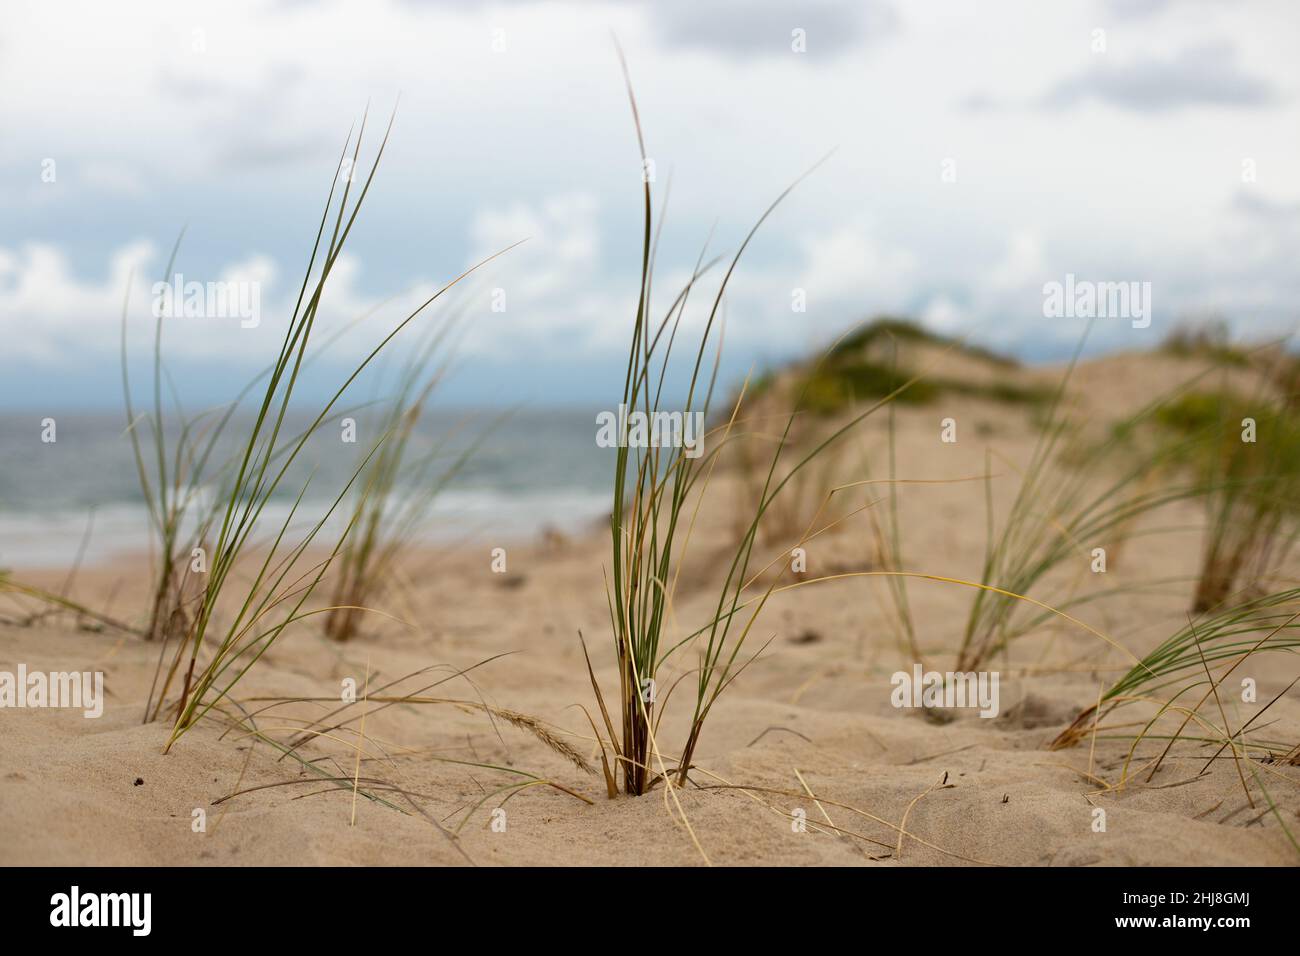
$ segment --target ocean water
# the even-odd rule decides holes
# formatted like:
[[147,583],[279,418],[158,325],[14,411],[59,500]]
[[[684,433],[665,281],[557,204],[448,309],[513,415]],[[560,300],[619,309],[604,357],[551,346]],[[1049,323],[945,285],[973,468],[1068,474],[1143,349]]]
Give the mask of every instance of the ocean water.
[[[408,461],[436,451],[439,465],[450,465],[476,440],[480,445],[435,501],[427,520],[413,531],[416,540],[435,544],[469,540],[504,543],[535,535],[547,527],[571,534],[596,524],[608,514],[615,450],[596,446],[595,408],[529,408],[507,413],[480,410],[430,411],[420,423],[408,449]],[[123,412],[0,413],[0,567],[67,567],[84,548],[86,562],[94,564],[148,549],[151,532]],[[323,425],[294,462],[264,515],[259,533],[268,534],[285,519],[305,482],[308,489],[294,522],[307,528],[327,510],[380,433],[363,411],[352,413],[357,423],[356,443],[344,443],[340,423]],[[236,438],[250,418],[234,417],[212,455],[212,463],[232,458],[238,451]],[[55,442],[42,442],[42,419],[55,419]],[[295,417],[285,425],[284,434],[298,434],[309,420]],[[152,481],[157,465],[151,457],[146,464]],[[153,455],[151,444],[143,442],[145,455]]]

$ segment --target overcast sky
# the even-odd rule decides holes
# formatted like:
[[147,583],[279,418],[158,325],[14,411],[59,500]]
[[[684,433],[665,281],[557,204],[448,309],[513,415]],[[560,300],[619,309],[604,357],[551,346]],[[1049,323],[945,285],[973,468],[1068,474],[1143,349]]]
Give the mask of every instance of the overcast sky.
[[[8,2],[0,53],[0,407],[117,405],[119,317],[131,274],[131,347],[147,350],[150,290],[181,227],[188,227],[176,270],[193,281],[237,279],[260,282],[262,325],[243,329],[236,319],[174,319],[165,328],[167,353],[185,389],[208,401],[276,352],[344,137],[370,103],[369,147],[401,94],[392,140],[323,310],[330,324],[374,312],[339,345],[339,360],[369,347],[414,299],[488,253],[525,237],[460,298],[469,328],[451,397],[462,402],[604,402],[619,389],[637,287],[641,167],[613,38],[622,43],[635,85],[659,199],[672,179],[659,273],[664,306],[712,231],[712,250],[729,252],[771,199],[828,151],[836,150],[763,227],[733,283],[727,308],[729,371],[804,352],[873,313],[900,313],[1030,358],[1059,357],[1079,336],[1078,320],[1043,318],[1043,284],[1064,277],[1152,282],[1152,327],[1103,321],[1094,334],[1097,347],[1148,347],[1181,320],[1219,314],[1250,335],[1288,332],[1300,317],[1300,6],[1290,0],[1009,2],[698,2],[424,2],[420,1]],[[794,289],[806,290],[807,312],[791,310]],[[492,311],[493,289],[504,290],[505,311]]]

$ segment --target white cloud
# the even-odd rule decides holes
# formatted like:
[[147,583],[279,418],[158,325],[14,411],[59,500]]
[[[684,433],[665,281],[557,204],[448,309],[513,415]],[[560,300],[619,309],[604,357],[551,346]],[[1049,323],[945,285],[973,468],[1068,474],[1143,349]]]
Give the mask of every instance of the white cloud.
[[[1280,331],[1295,324],[1300,285],[1286,270],[1300,252],[1300,228],[1293,204],[1242,192],[1223,221],[1135,264],[1123,247],[1106,256],[1079,259],[1065,250],[1049,255],[1040,235],[1030,227],[1011,230],[992,261],[925,262],[920,251],[883,238],[872,224],[853,219],[819,233],[795,236],[792,253],[762,264],[743,262],[728,287],[726,316],[730,341],[769,351],[821,346],[853,322],[874,314],[913,314],[936,332],[977,335],[1005,348],[1027,339],[1048,347],[1075,340],[1083,326],[1042,319],[1042,284],[1070,272],[1096,280],[1147,280],[1156,285],[1159,335],[1181,317],[1208,311],[1251,310],[1250,331]],[[471,220],[465,244],[474,262],[526,238],[451,294],[436,310],[463,312],[467,317],[462,357],[576,357],[622,350],[636,304],[637,262],[606,262],[599,204],[590,193],[567,193],[533,203],[517,202],[484,208]],[[89,352],[117,358],[120,309],[132,273],[130,336],[143,349],[151,336],[150,287],[163,258],[151,243],[136,239],[113,252],[100,280],[79,277],[59,247],[38,242],[0,251],[0,329],[13,359],[58,366],[67,355]],[[216,270],[212,278],[260,284],[264,324],[249,330],[228,319],[173,320],[163,331],[168,354],[184,358],[231,357],[254,361],[274,353],[300,283],[266,255],[254,254]],[[365,314],[371,317],[332,348],[338,357],[357,357],[438,287],[428,276],[406,284],[391,300],[363,292],[366,272],[355,255],[340,256],[322,304],[316,340]],[[686,331],[700,331],[726,265],[726,259],[698,286],[683,324]],[[690,277],[681,267],[663,267],[657,276],[654,307],[662,312]],[[806,312],[791,309],[796,289],[805,295]],[[1114,341],[1114,330],[1099,329],[1097,341]],[[493,311],[494,296],[503,294],[506,311]],[[177,266],[188,281],[206,279]]]
[[913,253],[880,240],[870,227],[856,223],[841,226],[823,235],[804,237],[800,242],[805,264],[799,279],[810,295],[841,303],[858,302],[858,307],[889,311],[899,309],[914,289],[919,276],[916,257]]
[[[464,347],[472,354],[509,355],[512,350],[527,349],[529,355],[548,352],[567,355],[624,341],[627,328],[623,320],[632,315],[636,300],[635,275],[630,284],[622,273],[609,271],[601,256],[602,239],[596,198],[587,193],[570,193],[531,203],[518,202],[481,210],[472,221],[470,231],[473,263],[525,239],[487,267],[473,283],[475,303],[474,319]],[[490,294],[504,295],[505,312],[492,312]]]
[[988,275],[987,286],[990,291],[1005,293],[1019,292],[1043,283],[1048,271],[1040,238],[1030,230],[1018,229],[1011,236],[1002,258],[992,268]]
[[939,295],[929,301],[923,309],[920,318],[923,325],[935,332],[946,335],[950,335],[966,330],[972,322],[969,313],[947,296]]
[[139,296],[146,288],[141,270],[155,254],[150,242],[139,240],[122,246],[112,257],[103,281],[82,281],[74,274],[68,259],[60,249],[48,243],[28,243],[15,250],[0,249],[0,335],[7,344],[6,353],[13,360],[59,365],[67,353],[88,350],[103,351],[116,340],[123,300],[133,273],[132,289]]
[[[61,248],[45,243],[28,243],[15,250],[0,248],[0,338],[6,341],[6,359],[58,369],[90,354],[105,362],[118,361],[123,303],[129,300],[127,335],[132,354],[142,354],[151,348],[155,322],[152,312],[154,286],[164,262],[159,250],[146,240],[135,240],[113,252],[103,279],[79,277]],[[167,356],[177,359],[228,359],[257,364],[276,354],[297,294],[298,283],[279,283],[279,266],[266,256],[254,255],[205,276],[178,265],[171,281],[257,283],[262,311],[256,327],[242,327],[239,315],[165,317],[162,335]],[[359,293],[362,270],[357,260],[344,253],[332,270],[313,335],[318,342],[365,316],[371,317],[339,338],[331,353],[349,357],[364,355],[384,332],[430,294],[433,288],[424,282],[387,301]]]

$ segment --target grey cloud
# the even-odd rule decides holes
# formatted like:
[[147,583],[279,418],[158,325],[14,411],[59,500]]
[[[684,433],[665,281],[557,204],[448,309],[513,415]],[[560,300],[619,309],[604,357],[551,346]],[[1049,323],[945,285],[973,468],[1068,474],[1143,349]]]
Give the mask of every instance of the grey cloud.
[[805,30],[808,56],[840,54],[860,45],[868,45],[898,30],[898,16],[893,6],[881,0],[858,0],[852,3],[818,2],[798,4],[776,0],[720,0],[704,3],[687,0],[674,0],[645,5],[657,39],[665,45],[711,52],[734,58],[790,55],[793,29]]
[[300,135],[252,134],[233,140],[218,151],[215,158],[219,168],[228,169],[253,167],[260,168],[285,165],[311,157],[327,157],[337,153],[339,143],[329,141],[325,136],[305,133]]
[[1300,202],[1288,202],[1268,199],[1251,190],[1242,189],[1237,192],[1232,201],[1232,210],[1251,219],[1265,222],[1276,225],[1294,226],[1300,223]]
[[1166,9],[1169,5],[1169,0],[1110,0],[1106,5],[1108,10],[1118,16],[1135,18],[1151,15]]
[[[805,31],[808,56],[837,55],[862,45],[868,45],[895,32],[900,24],[897,12],[891,0],[696,0],[608,0],[604,3],[579,0],[580,6],[589,8],[622,5],[644,9],[655,38],[664,46],[714,53],[737,59],[787,55],[791,52],[792,32],[796,27]],[[412,5],[432,7],[439,4],[465,8],[473,6],[478,0],[405,0]],[[497,0],[506,6],[533,6],[543,0]]]
[[201,128],[220,131],[224,144],[213,153],[216,168],[226,169],[285,165],[338,148],[320,131],[296,130],[294,103],[302,90],[305,74],[300,66],[287,63],[270,64],[255,80],[243,76],[240,82],[208,75],[172,70],[159,71],[155,83],[161,93],[184,104],[192,110]]
[[1002,108],[1002,103],[987,93],[977,92],[964,97],[958,104],[958,108],[962,111],[972,113],[981,113],[997,111]]
[[157,74],[155,85],[162,94],[189,103],[196,103],[200,101],[221,99],[237,94],[237,89],[232,84],[200,76],[164,69]]
[[305,77],[304,70],[298,65],[280,62],[267,69],[255,86],[239,85],[227,79],[218,79],[208,75],[192,74],[170,69],[159,70],[154,83],[160,93],[187,102],[228,100],[243,105],[262,102],[269,91],[282,95],[287,91],[300,86]]
[[1218,43],[1185,50],[1171,58],[1141,60],[1113,66],[1108,54],[1097,54],[1093,68],[1059,82],[1041,101],[1042,107],[1058,110],[1070,108],[1090,99],[1138,112],[1160,112],[1192,106],[1257,107],[1274,103],[1281,98],[1272,84],[1243,70],[1238,64],[1235,49],[1228,44]]

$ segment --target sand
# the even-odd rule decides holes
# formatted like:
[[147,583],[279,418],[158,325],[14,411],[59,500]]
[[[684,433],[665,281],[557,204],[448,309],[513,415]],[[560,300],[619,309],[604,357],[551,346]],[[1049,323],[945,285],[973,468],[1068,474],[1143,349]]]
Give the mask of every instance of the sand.
[[[346,677],[365,690],[436,664],[447,668],[400,684],[405,694],[466,668],[426,694],[470,702],[395,705],[367,716],[359,765],[357,724],[306,744],[295,759],[220,719],[204,720],[163,755],[169,724],[140,721],[159,654],[157,645],[60,614],[24,626],[0,623],[0,669],[103,671],[107,704],[99,720],[60,709],[0,710],[0,864],[352,865],[700,865],[1294,865],[1300,857],[1254,787],[1252,809],[1230,759],[1199,775],[1205,752],[1180,744],[1152,778],[1136,773],[1117,789],[1132,741],[1111,738],[1056,752],[1047,745],[1131,659],[1068,622],[1038,628],[998,659],[1000,715],[986,720],[971,710],[946,712],[947,722],[891,705],[891,674],[913,667],[891,630],[880,580],[849,578],[784,592],[772,599],[751,640],[768,648],[723,696],[705,727],[690,788],[608,800],[602,778],[581,769],[504,715],[514,711],[539,720],[599,767],[584,707],[598,720],[577,634],[585,634],[605,693],[614,694],[616,676],[602,572],[609,561],[607,536],[593,529],[534,541],[487,542],[408,555],[383,607],[403,622],[371,617],[357,640],[337,645],[307,624],[285,634],[233,693],[249,712],[268,705],[260,697],[338,698]],[[1025,460],[1035,435],[1027,412],[962,400],[957,444],[937,440],[945,404],[899,412],[898,452],[902,477],[951,478],[981,473],[988,446],[1012,462]],[[983,484],[918,485],[900,498],[907,564],[937,574],[978,579],[984,546]],[[708,620],[744,496],[734,475],[721,475],[709,494],[677,595],[678,632]],[[1183,530],[1135,537],[1110,556],[1107,586],[1196,574],[1203,510],[1186,504],[1150,517],[1151,525]],[[1191,584],[1086,605],[1079,616],[1132,653],[1144,653],[1185,622]],[[927,665],[950,670],[973,592],[956,585],[916,580],[909,592]],[[125,556],[79,573],[75,598],[127,620],[139,621],[146,603],[148,562]],[[849,521],[807,546],[810,576],[871,567],[877,556],[865,523]],[[1146,396],[1127,358],[1082,369],[1090,400],[1112,412]],[[1300,833],[1300,767],[1266,765],[1258,770],[1289,829]],[[260,733],[283,743],[328,707],[298,702],[258,713]],[[1297,674],[1295,659],[1273,654],[1246,666],[1266,702]],[[1272,708],[1269,739],[1300,740],[1300,695],[1293,691]],[[666,750],[680,744],[689,712],[689,677],[659,730]],[[387,806],[309,771],[303,759],[332,777],[359,777]],[[871,423],[859,444],[879,460],[883,422]],[[1164,742],[1139,744],[1132,767],[1146,766]],[[1016,488],[1011,476],[999,480],[995,498],[1003,508]],[[54,588],[63,575],[32,572],[22,579]],[[493,573],[490,551],[506,547],[507,573]],[[1051,587],[1080,578],[1076,566]],[[532,779],[556,783],[502,790]],[[1254,713],[1232,700],[1230,714]]]

